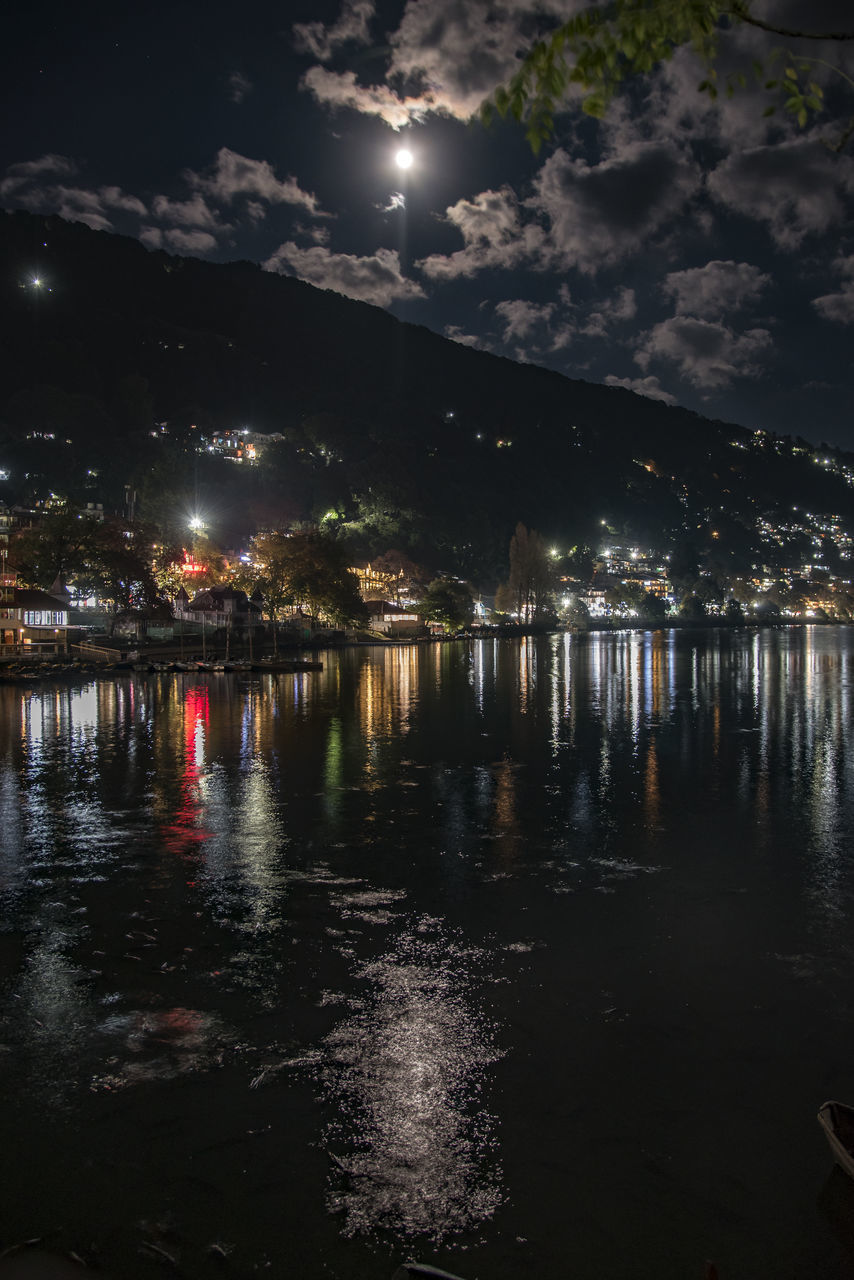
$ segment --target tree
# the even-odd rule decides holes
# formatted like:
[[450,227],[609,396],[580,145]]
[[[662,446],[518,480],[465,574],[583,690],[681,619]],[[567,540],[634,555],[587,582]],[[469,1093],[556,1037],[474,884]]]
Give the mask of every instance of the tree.
[[111,635],[119,614],[135,609],[151,610],[160,600],[150,560],[132,541],[132,532],[119,526],[103,524],[93,546],[88,566],[96,592],[102,601],[111,605]]
[[652,592],[646,592],[641,605],[641,611],[642,615],[652,621],[661,621],[666,617],[667,611],[667,607],[665,601],[659,596]]
[[[837,75],[851,90],[854,82],[841,68],[821,58],[805,56],[790,42],[809,41],[836,42],[854,41],[854,31],[799,30],[767,22],[751,13],[752,0],[614,0],[610,3],[588,5],[531,48],[515,76],[483,105],[481,116],[488,121],[493,112],[527,121],[527,137],[535,152],[554,132],[554,114],[573,86],[582,92],[581,110],[593,117],[602,119],[612,98],[628,80],[647,75],[666,61],[681,47],[691,48],[703,72],[697,88],[714,99],[722,89],[729,95],[747,85],[748,73],[769,92],[781,96],[784,108],[802,127],[825,111],[824,92],[815,77],[819,66]],[[717,71],[722,34],[741,25],[753,27],[791,43],[771,49],[764,61],[754,58],[722,78]],[[839,134],[829,145],[840,152],[854,133],[854,117],[841,123]],[[772,102],[764,114],[771,114],[777,109]]]
[[521,622],[538,622],[553,612],[554,594],[554,573],[551,561],[542,538],[535,530],[529,530],[520,522],[516,527],[509,549],[510,571],[507,585],[513,611]]
[[10,559],[24,585],[48,589],[59,575],[67,580],[84,572],[90,562],[91,554],[99,534],[99,523],[95,518],[82,516],[65,508],[46,516],[39,524],[15,534],[10,547]]
[[706,609],[702,600],[694,594],[690,594],[685,597],[680,606],[679,612],[680,616],[690,621],[698,621],[706,619]]
[[424,597],[417,606],[418,613],[428,620],[439,624],[449,631],[455,631],[470,626],[474,615],[474,602],[471,591],[468,585],[453,579],[441,578],[431,582]]
[[286,608],[297,609],[313,619],[322,616],[337,626],[367,622],[367,610],[360,596],[357,577],[348,569],[346,553],[341,544],[320,532],[312,530],[288,534],[274,533],[259,535],[253,542],[257,573],[256,584],[261,590],[274,623],[278,621]]
[[135,608],[152,608],[160,599],[154,577],[145,532],[117,521],[103,522],[63,509],[46,517],[40,524],[17,535],[11,551],[12,560],[23,583],[48,589],[59,576],[69,582],[72,590],[80,597],[95,595],[110,606],[112,614],[111,632],[119,613]]
[[372,559],[371,566],[374,572],[388,578],[388,595],[399,602],[402,587],[409,587],[414,583],[420,583],[426,581],[425,571],[403,552],[396,549],[392,549]]

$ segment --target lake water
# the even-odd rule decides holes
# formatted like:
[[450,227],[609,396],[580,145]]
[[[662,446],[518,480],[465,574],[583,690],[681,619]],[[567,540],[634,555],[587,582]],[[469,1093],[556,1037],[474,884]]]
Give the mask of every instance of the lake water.
[[49,1249],[74,1252],[113,1276],[257,1276],[386,1280],[403,1259],[426,1261],[472,1280],[701,1280],[705,1259],[715,1260],[721,1280],[854,1278],[854,1187],[834,1166],[814,1115],[827,1096],[854,1101],[854,629],[826,627],[771,631],[626,633],[352,649],[326,655],[322,673],[251,676],[150,675],[0,691],[0,1151],[0,1250],[38,1236]]

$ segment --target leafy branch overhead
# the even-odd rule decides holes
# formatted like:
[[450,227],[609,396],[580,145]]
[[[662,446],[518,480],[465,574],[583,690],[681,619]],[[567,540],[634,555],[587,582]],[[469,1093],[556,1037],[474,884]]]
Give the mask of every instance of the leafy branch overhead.
[[[803,126],[826,111],[825,94],[816,77],[819,66],[854,90],[854,81],[842,68],[822,58],[809,57],[788,46],[774,46],[763,60],[754,58],[726,74],[719,73],[721,36],[743,24],[789,41],[854,42],[854,31],[808,31],[775,25],[752,15],[749,0],[614,0],[609,4],[587,6],[529,50],[516,74],[481,106],[481,117],[487,124],[495,113],[527,122],[526,135],[535,153],[554,133],[554,116],[574,88],[580,91],[582,111],[598,120],[604,116],[610,101],[626,82],[648,75],[682,48],[691,48],[703,70],[697,89],[715,100],[721,92],[730,96],[753,80],[778,98],[765,109],[765,115],[772,115],[780,105]],[[854,118],[839,123],[837,136],[827,144],[840,152],[854,133]]]

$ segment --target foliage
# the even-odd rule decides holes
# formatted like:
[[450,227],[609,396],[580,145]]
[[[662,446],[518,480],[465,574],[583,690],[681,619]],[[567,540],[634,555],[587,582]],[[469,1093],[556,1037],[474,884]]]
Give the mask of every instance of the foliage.
[[402,551],[395,549],[391,549],[371,559],[371,567],[376,574],[388,577],[388,596],[399,602],[402,588],[425,581],[425,570]]
[[705,606],[703,602],[697,595],[690,594],[685,597],[680,606],[679,611],[680,616],[691,621],[697,621],[704,620],[707,615]]
[[543,539],[535,530],[528,530],[520,521],[511,539],[509,551],[510,571],[507,586],[507,597],[513,611],[521,622],[538,622],[552,613],[554,604],[555,573]]
[[14,534],[10,547],[10,561],[22,582],[27,586],[48,589],[60,574],[66,581],[86,570],[99,533],[99,523],[93,518],[81,516],[74,512],[62,509],[45,517],[40,523]]
[[[554,115],[573,87],[580,91],[582,111],[598,120],[604,116],[610,101],[626,81],[649,74],[682,47],[691,48],[704,72],[697,89],[715,99],[722,90],[728,95],[747,85],[749,74],[765,89],[782,97],[783,106],[802,127],[825,110],[823,90],[815,78],[817,64],[832,70],[854,90],[854,84],[841,69],[820,59],[799,56],[790,48],[774,47],[764,60],[754,59],[721,79],[717,67],[722,33],[744,24],[787,39],[854,41],[854,32],[799,31],[768,23],[752,15],[751,0],[615,0],[611,3],[588,5],[529,50],[517,73],[482,106],[481,115],[487,123],[493,112],[527,122],[527,137],[535,153],[554,132]],[[854,119],[846,123],[832,146],[841,151],[854,131]],[[777,107],[771,103],[764,114],[772,114]]]
[[286,608],[294,608],[313,618],[323,617],[337,626],[367,623],[367,611],[359,593],[358,581],[347,565],[346,552],[342,545],[321,532],[311,530],[288,534],[274,533],[259,535],[252,541],[257,572],[256,584],[263,593],[267,607],[274,621],[279,620]]
[[105,525],[95,547],[91,564],[97,593],[103,602],[112,605],[113,622],[119,613],[139,608],[152,610],[159,598],[150,563],[127,535],[128,531]]
[[474,602],[470,588],[467,584],[453,579],[439,578],[430,583],[423,599],[418,603],[417,612],[427,620],[440,624],[448,631],[454,631],[468,627],[472,622],[474,614]]
[[10,549],[12,562],[24,584],[48,589],[60,575],[78,596],[97,595],[103,604],[110,604],[114,619],[121,612],[137,608],[151,609],[160,599],[147,550],[146,531],[118,521],[100,521],[63,509],[45,517],[41,523],[16,535]]
[[667,606],[664,600],[652,592],[646,592],[641,605],[641,615],[653,621],[661,621],[666,617],[667,611]]

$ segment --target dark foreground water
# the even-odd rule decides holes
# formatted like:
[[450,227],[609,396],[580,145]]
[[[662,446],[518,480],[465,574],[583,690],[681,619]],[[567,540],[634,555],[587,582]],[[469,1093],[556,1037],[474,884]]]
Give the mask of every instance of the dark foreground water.
[[829,1095],[854,1102],[854,630],[821,628],[760,633],[653,633],[364,649],[329,655],[323,673],[258,677],[153,675],[64,687],[0,690],[0,1250],[35,1237],[121,1277],[387,1278],[403,1258],[426,1260],[475,1280],[701,1280],[705,1258],[715,1259],[722,1280],[801,1280],[854,1277],[854,1187],[833,1166],[814,1114]]

